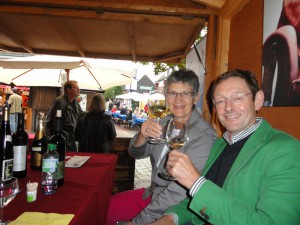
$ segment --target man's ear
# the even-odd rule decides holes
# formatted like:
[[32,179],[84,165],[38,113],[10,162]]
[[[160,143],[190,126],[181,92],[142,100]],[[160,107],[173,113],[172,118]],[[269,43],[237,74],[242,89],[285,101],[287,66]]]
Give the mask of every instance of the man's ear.
[[255,110],[257,111],[263,106],[264,98],[264,94],[262,90],[260,90],[256,93],[254,102],[255,104]]

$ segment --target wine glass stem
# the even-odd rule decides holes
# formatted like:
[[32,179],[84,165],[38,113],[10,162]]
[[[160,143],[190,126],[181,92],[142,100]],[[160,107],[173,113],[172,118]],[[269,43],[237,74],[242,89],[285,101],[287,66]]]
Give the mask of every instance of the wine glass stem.
[[0,207],[0,225],[5,225],[3,215],[3,208]]

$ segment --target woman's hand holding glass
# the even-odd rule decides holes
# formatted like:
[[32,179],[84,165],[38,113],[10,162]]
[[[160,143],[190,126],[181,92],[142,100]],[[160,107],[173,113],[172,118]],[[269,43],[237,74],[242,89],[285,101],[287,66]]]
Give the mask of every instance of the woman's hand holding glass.
[[154,139],[158,138],[162,135],[162,131],[163,129],[162,125],[158,123],[153,119],[148,118],[142,125],[141,130],[142,135],[146,138],[149,138]]
[[[148,107],[149,117],[153,119],[155,119],[159,124],[160,119],[164,117],[166,115],[167,109],[166,104],[165,97],[162,91],[159,91],[157,90],[149,94],[148,103],[149,109]],[[156,138],[151,138],[149,142],[153,144],[160,144],[165,142],[164,138],[161,135],[157,137],[154,133],[149,134],[154,136],[151,136]],[[152,129],[148,128],[149,129],[145,131],[153,131]]]

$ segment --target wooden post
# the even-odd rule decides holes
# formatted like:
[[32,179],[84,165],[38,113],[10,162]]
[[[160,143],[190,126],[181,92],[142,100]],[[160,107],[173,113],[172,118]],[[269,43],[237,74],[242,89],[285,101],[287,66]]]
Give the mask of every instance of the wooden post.
[[69,81],[69,79],[70,69],[65,69],[67,76],[67,81]]

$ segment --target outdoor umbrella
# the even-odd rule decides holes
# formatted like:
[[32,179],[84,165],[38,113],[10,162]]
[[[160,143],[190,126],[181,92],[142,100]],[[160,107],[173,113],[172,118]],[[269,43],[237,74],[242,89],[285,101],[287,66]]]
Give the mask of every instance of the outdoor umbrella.
[[136,92],[130,92],[128,93],[116,96],[116,98],[121,99],[131,99],[135,101],[147,101],[148,97],[148,94],[143,94]]
[[22,57],[5,60],[0,60],[0,72],[0,82],[7,83],[12,82],[18,86],[22,85],[25,86],[49,86],[60,87],[67,80],[77,80],[81,89],[96,90],[104,90],[110,87],[131,83],[133,72],[123,70],[113,67],[109,67],[99,63],[95,60],[89,60],[72,57],[41,56],[30,56],[28,57]]

